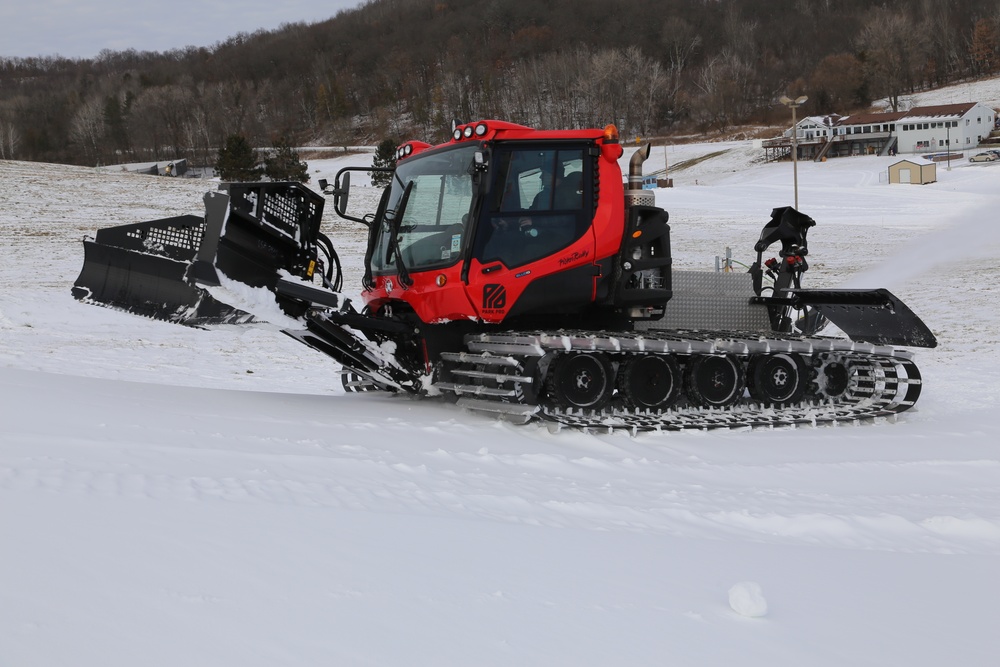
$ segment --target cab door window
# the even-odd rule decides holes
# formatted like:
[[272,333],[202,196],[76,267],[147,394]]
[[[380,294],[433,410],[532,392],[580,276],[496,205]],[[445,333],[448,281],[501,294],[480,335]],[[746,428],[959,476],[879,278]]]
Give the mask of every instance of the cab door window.
[[587,214],[588,201],[584,188],[586,169],[583,148],[555,148],[544,150],[533,148],[502,151],[496,156],[498,167],[493,195],[488,203],[477,245],[477,258],[482,262],[499,261],[512,268],[548,256],[573,243],[588,230],[591,216]]

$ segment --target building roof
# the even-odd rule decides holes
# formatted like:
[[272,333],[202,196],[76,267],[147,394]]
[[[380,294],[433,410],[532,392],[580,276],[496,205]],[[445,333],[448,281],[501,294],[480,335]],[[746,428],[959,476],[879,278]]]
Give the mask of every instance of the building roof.
[[961,117],[977,105],[977,103],[967,103],[918,107],[914,107],[907,112],[905,118],[910,120],[947,117],[952,118]]
[[973,102],[965,103],[916,107],[906,111],[894,112],[857,114],[839,119],[838,125],[859,125],[901,121],[947,117],[952,118],[961,117],[979,103]]
[[889,112],[885,113],[876,113],[856,114],[839,119],[838,125],[859,125],[891,122],[895,122],[906,116],[908,112]]
[[823,127],[830,127],[836,125],[845,118],[836,114],[827,114],[825,115],[815,115],[803,117],[796,125],[810,124],[808,123]]

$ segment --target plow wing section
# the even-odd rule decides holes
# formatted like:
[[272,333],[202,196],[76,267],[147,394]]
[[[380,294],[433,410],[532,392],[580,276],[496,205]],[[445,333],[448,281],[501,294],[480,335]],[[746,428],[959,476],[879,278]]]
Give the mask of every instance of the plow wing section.
[[921,319],[908,307],[890,292],[884,289],[860,290],[849,290],[800,289],[791,291],[796,308],[810,307],[823,315],[853,340],[882,345],[908,346],[934,348],[937,344],[935,336]]
[[[244,284],[273,290],[284,272],[307,280],[324,268],[317,252],[324,199],[298,183],[224,184],[205,196],[205,217],[189,215],[100,229],[92,240],[84,239],[84,265],[72,291],[75,298],[151,317],[189,325],[249,322],[252,315],[215,299],[204,287],[220,285],[219,273]],[[296,300],[279,296],[278,303],[291,315],[300,315],[304,306]]]

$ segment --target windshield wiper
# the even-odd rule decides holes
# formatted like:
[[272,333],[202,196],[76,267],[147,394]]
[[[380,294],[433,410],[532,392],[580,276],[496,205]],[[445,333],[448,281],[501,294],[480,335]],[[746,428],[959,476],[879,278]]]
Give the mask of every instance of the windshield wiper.
[[[415,183],[411,180],[406,186],[397,208],[393,211],[385,214],[389,221],[389,230],[390,236],[387,254],[392,256],[395,260],[397,265],[400,284],[406,287],[412,286],[413,282],[402,256],[399,241],[399,231],[409,197]],[[386,258],[388,264],[389,257]]]

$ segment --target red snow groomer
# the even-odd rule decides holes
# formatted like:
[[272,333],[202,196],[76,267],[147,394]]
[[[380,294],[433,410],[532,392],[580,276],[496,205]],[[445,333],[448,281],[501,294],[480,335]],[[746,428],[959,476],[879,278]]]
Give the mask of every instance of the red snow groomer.
[[[345,389],[453,395],[461,406],[523,422],[539,418],[577,426],[639,430],[751,426],[853,420],[893,415],[914,405],[922,382],[907,347],[933,347],[937,341],[921,320],[887,290],[813,290],[800,287],[808,253],[806,235],[814,220],[790,207],[774,209],[755,248],[757,259],[747,274],[672,270],[668,215],[641,185],[648,144],[630,158],[627,180],[618,165],[623,153],[615,128],[547,132],[496,120],[457,125],[452,140],[437,146],[411,140],[398,148],[396,165],[376,211],[363,217],[348,213],[351,171],[372,171],[361,167],[341,170],[330,190],[339,216],[368,226],[360,311],[339,293],[341,277],[333,246],[318,229],[324,198],[294,183],[230,184],[206,198],[206,217],[187,216],[102,230],[87,245],[87,257],[74,293],[80,298],[187,323],[251,319],[208,294],[221,272],[233,280],[271,289],[286,311],[302,320],[302,328],[285,332],[341,363]],[[829,321],[848,337],[815,335]],[[778,257],[764,260],[764,251],[780,242]],[[183,253],[164,239],[185,238]]]

